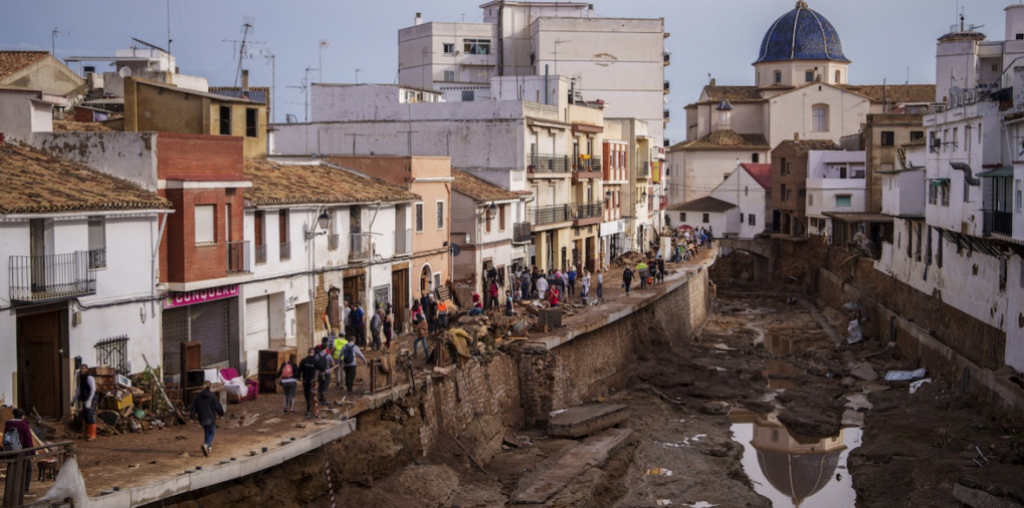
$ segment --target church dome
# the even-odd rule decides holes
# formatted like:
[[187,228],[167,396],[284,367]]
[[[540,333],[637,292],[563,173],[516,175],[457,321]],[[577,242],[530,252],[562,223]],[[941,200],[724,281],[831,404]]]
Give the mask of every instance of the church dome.
[[823,16],[810,8],[804,0],[799,0],[794,9],[780,17],[772,25],[764,37],[756,63],[797,60],[825,60],[843,62],[850,62],[843,53],[842,44],[838,33],[831,23]]

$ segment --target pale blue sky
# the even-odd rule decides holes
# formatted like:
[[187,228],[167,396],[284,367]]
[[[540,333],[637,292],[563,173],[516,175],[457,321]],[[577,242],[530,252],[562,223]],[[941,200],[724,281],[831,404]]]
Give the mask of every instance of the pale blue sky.
[[[481,21],[480,0],[378,0],[374,2],[313,0],[171,0],[172,50],[183,73],[206,76],[212,85],[232,85],[237,64],[228,39],[238,39],[243,15],[256,17],[254,40],[267,42],[252,49],[268,49],[277,55],[277,120],[282,121],[286,112],[302,117],[302,96],[298,90],[284,87],[299,84],[306,66],[318,66],[318,40],[329,39],[332,47],[324,51],[324,82],[353,82],[358,67],[361,82],[395,82],[397,75],[397,30],[412,24],[416,11],[422,11],[425,21],[465,21]],[[670,35],[665,48],[674,55],[665,77],[673,82],[669,106],[673,113],[667,136],[675,142],[684,139],[683,106],[694,101],[711,73],[720,84],[753,84],[752,66],[764,34],[774,20],[795,6],[794,0],[596,0],[595,13],[607,17],[664,17]],[[964,6],[968,24],[985,25],[981,30],[993,40],[1002,40],[1004,28],[1003,8],[1015,0],[808,0],[809,6],[828,18],[840,32],[846,55],[853,61],[849,80],[855,84],[905,83],[908,79],[912,83],[934,83],[935,40],[956,22],[957,5]],[[0,49],[50,49],[51,31],[58,26],[57,56],[111,55],[115,49],[129,46],[131,35],[161,46],[166,45],[167,15],[165,0],[3,0],[6,14],[0,18]],[[261,59],[247,62],[253,85],[271,85],[271,67]]]

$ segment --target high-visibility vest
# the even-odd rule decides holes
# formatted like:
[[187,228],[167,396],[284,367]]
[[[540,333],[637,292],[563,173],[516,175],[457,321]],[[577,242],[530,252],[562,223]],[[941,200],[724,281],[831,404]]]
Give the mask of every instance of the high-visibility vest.
[[335,339],[334,344],[333,357],[336,361],[340,359],[341,351],[347,343],[347,339],[339,337]]

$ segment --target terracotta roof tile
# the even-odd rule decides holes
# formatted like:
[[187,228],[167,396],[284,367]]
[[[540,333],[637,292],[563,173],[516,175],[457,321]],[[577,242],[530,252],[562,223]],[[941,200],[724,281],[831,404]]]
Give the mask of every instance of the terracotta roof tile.
[[704,87],[703,91],[709,96],[708,100],[716,103],[722,100],[728,100],[731,102],[754,101],[761,101],[762,97],[757,86],[709,86]]
[[519,199],[519,194],[507,190],[467,173],[452,169],[452,177],[454,178],[452,190],[468,196],[478,202],[484,202],[514,200]]
[[776,148],[783,146],[789,147],[793,149],[797,152],[820,151],[825,150],[839,150],[840,148],[833,140],[783,140]]
[[771,185],[771,164],[744,163],[740,165],[765,189],[770,189]]
[[671,147],[668,151],[693,150],[726,150],[749,149],[758,149],[766,151],[770,150],[768,143],[764,136],[760,134],[740,134],[730,130],[724,131],[716,131],[696,140],[680,143]]
[[20,70],[48,56],[50,52],[42,51],[0,51],[0,80],[7,77]]
[[874,102],[886,101],[893,104],[904,103],[931,103],[936,101],[936,85],[841,85],[846,90],[866,96]]
[[46,213],[118,210],[171,209],[170,202],[134,184],[65,160],[54,159],[27,146],[0,142],[0,214],[29,213]]
[[257,206],[268,205],[319,203],[360,203],[380,201],[387,202],[399,202],[415,200],[420,197],[401,187],[373,178],[324,164],[283,164],[264,159],[246,159],[244,175],[253,180],[253,187],[245,192],[246,200]]
[[714,213],[727,211],[736,208],[736,205],[718,199],[710,196],[706,196],[683,203],[672,205],[666,208],[667,211],[698,212],[703,212]]

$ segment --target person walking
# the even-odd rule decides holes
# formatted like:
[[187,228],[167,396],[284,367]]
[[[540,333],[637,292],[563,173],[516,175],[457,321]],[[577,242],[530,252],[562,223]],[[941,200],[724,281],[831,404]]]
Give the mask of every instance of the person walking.
[[383,325],[383,320],[384,308],[378,308],[376,312],[370,320],[371,342],[371,349],[374,351],[380,351],[382,347],[381,340],[381,336]]
[[392,342],[394,334],[394,315],[391,309],[391,305],[388,303],[383,325],[383,331],[385,339],[384,350],[385,354],[389,352]]
[[[35,445],[29,422],[25,421],[25,411],[20,408],[13,408],[13,418],[4,423],[4,428],[3,451],[7,452],[26,449],[34,448]],[[24,493],[29,494],[32,475],[32,460],[26,460],[25,482]],[[9,433],[17,436],[17,443],[9,442]],[[35,455],[37,452],[23,452],[28,455]]]
[[663,283],[665,275],[665,262],[663,257],[659,255],[657,260],[658,278],[658,283]]
[[623,286],[625,290],[627,297],[630,292],[630,287],[634,277],[634,273],[627,267],[624,271],[622,276]]
[[296,364],[296,355],[292,354],[280,367],[278,372],[277,379],[278,384],[281,385],[284,392],[284,413],[289,414],[294,414],[294,401],[298,378],[298,368]]
[[96,393],[96,385],[95,378],[88,371],[88,367],[85,363],[80,366],[76,386],[75,395],[73,400],[78,404],[87,441],[94,441],[97,436],[97,431],[94,408]]
[[645,260],[642,259],[636,266],[636,273],[640,280],[640,289],[646,289],[647,285],[647,278],[649,274],[648,268],[649,268]]
[[325,348],[321,347],[316,351],[315,359],[322,369],[318,377],[317,382],[318,392],[320,403],[325,406],[329,405],[327,401],[326,393],[329,387],[332,373],[334,371],[337,364],[334,359]]
[[204,443],[201,448],[203,455],[208,457],[212,450],[212,444],[214,437],[216,425],[216,416],[225,416],[225,411],[220,403],[219,399],[212,393],[210,381],[204,381],[202,390],[193,402],[190,412],[189,420],[194,420],[198,417],[198,421],[203,428],[204,432]]
[[358,345],[365,347],[366,345],[365,327],[364,322],[365,313],[361,306],[357,303],[353,303],[350,310],[349,319],[353,333],[352,339]]
[[363,361],[364,366],[368,367],[367,360],[356,345],[349,343],[342,352],[342,358],[346,389],[348,394],[352,394],[354,382],[356,377],[357,363],[357,357]]
[[448,309],[447,305],[444,300],[439,300],[437,303],[437,322],[436,326],[438,330],[444,331],[448,329],[449,316]]
[[582,278],[582,294],[581,294],[583,302],[586,303],[590,295],[591,277],[590,273],[584,270],[584,274]]
[[513,316],[513,302],[514,300],[510,290],[506,290],[505,312],[505,316]]
[[566,275],[566,279],[568,283],[568,289],[567,296],[574,296],[576,293],[576,284],[577,274],[575,266],[572,266]]
[[596,293],[599,301],[603,301],[603,274],[601,270],[598,270],[596,279],[597,279]]
[[305,401],[306,401],[306,418],[311,418],[311,413],[314,394],[313,388],[319,373],[322,372],[320,364],[316,361],[315,356],[316,352],[314,348],[309,348],[307,357],[299,363],[298,368],[303,385]]
[[427,320],[429,333],[431,334],[435,333],[437,329],[436,324],[438,309],[433,293],[426,294],[426,302],[423,306],[423,311]]
[[429,333],[429,329],[426,318],[421,311],[414,317],[414,328],[415,332],[414,347],[414,358],[418,350],[418,345],[422,342],[425,354],[425,359],[429,359],[429,350],[427,344],[427,337]]

